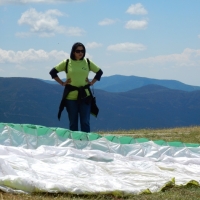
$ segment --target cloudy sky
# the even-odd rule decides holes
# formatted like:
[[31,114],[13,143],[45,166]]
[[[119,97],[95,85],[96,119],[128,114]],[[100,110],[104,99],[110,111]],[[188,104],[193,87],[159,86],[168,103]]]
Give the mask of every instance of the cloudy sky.
[[[83,42],[87,49],[87,56],[97,64],[104,72],[104,76],[109,76],[117,74],[130,76],[131,75],[159,79],[177,80],[190,85],[200,86],[200,0],[142,0],[138,1],[132,0],[0,0],[0,77],[28,77],[39,78],[47,80],[51,79],[49,73],[50,69],[63,60],[69,57],[72,45],[76,42]],[[64,72],[60,77],[65,77]]]

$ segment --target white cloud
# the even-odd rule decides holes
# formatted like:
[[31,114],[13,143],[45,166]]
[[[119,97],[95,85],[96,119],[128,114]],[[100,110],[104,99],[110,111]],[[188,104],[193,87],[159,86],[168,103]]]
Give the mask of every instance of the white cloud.
[[45,3],[49,4],[50,3],[59,3],[74,2],[82,2],[86,0],[0,0],[0,5],[7,4],[23,4],[38,3]]
[[45,12],[37,12],[33,7],[22,14],[21,18],[18,20],[18,24],[21,25],[28,25],[30,29],[30,33],[18,33],[15,35],[22,37],[26,37],[32,34],[37,34],[41,37],[51,37],[55,35],[55,33],[64,34],[71,36],[78,36],[83,35],[85,31],[77,27],[66,27],[59,25],[59,22],[57,18],[58,17],[65,15],[59,11],[60,10],[53,9],[55,10],[48,10]]
[[[116,63],[113,67],[115,69],[115,73],[126,75],[134,74],[136,76],[153,78],[160,79],[177,80],[187,84],[194,85],[200,85],[199,78],[200,70],[199,65],[200,67],[200,49],[192,49],[186,48],[182,53],[178,54],[161,55],[159,56],[151,57],[137,60],[120,62]],[[123,72],[121,69],[121,66],[123,66]],[[120,67],[116,67],[117,65],[120,66]]]
[[97,48],[102,46],[102,44],[100,43],[94,42],[90,42],[92,43],[87,43],[86,46],[87,49],[92,49]]
[[129,42],[125,43],[121,43],[113,45],[108,46],[107,49],[107,50],[111,51],[124,52],[137,52],[141,51],[146,50],[146,47],[142,44],[128,43]]
[[193,49],[186,48],[181,54],[177,54],[163,55],[152,57],[147,58],[133,61],[127,62],[123,62],[120,64],[124,65],[124,64],[132,66],[144,65],[147,66],[153,66],[157,65],[159,66],[164,65],[177,66],[182,67],[180,66],[185,66],[189,67],[194,66],[199,66],[200,64],[200,49],[195,50]]
[[125,26],[126,29],[145,29],[147,26],[148,22],[145,20],[131,20],[127,22]]
[[18,24],[21,25],[25,25],[23,24],[30,26],[31,31],[34,32],[38,32],[53,31],[55,27],[55,29],[59,29],[58,23],[59,25],[59,23],[56,17],[57,16],[61,16],[63,15],[60,11],[56,10],[49,10],[43,13],[41,12],[37,12],[33,7],[22,14],[21,18],[18,20]]
[[103,26],[113,24],[117,21],[115,20],[106,18],[106,19],[103,20],[98,23],[99,25]]
[[142,4],[138,3],[137,4],[133,4],[127,9],[126,13],[132,14],[135,15],[146,15],[148,13],[146,9],[144,8]]
[[200,38],[200,35],[197,36]]
[[29,62],[40,62],[53,60],[57,60],[59,61],[64,59],[62,58],[70,57],[68,56],[70,55],[63,51],[58,51],[54,50],[49,52],[47,52],[43,50],[38,50],[30,49],[26,51],[17,51],[17,52],[9,50],[8,51],[1,49],[0,50],[0,63],[14,63],[19,64]]

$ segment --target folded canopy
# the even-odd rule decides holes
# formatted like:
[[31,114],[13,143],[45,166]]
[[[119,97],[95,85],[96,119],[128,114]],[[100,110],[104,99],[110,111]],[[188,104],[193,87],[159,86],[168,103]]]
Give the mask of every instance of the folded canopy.
[[118,137],[110,135],[104,137],[96,133],[73,132],[69,130],[60,128],[53,128],[41,126],[25,124],[12,124],[0,123],[0,189],[6,192],[24,193],[39,192],[61,192],[79,194],[94,194],[98,193],[124,194],[122,195],[130,194],[151,193],[158,192],[168,185],[184,185],[191,183],[198,185],[200,184],[200,148],[199,144],[187,144],[179,142],[151,141],[145,138]]

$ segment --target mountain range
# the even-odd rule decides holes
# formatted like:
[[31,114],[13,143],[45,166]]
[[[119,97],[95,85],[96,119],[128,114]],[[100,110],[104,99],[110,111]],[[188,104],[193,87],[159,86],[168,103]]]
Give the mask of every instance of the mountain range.
[[[200,125],[200,90],[188,91],[173,89],[154,84],[147,84],[147,85],[123,92],[110,92],[100,89],[95,86],[94,93],[96,97],[98,106],[100,110],[99,114],[97,118],[91,116],[91,132],[100,131],[125,130],[147,128],[167,128],[189,126]],[[68,120],[66,111],[63,111],[60,122],[57,118],[58,109],[64,88],[57,84],[50,84],[42,80],[30,78],[0,78],[0,122],[8,123],[31,124],[41,125],[51,127],[59,127],[68,128]]]
[[[152,84],[157,85],[163,86],[169,88],[169,89],[173,89],[187,91],[191,91],[200,90],[200,86],[194,86],[185,84],[179,81],[173,80],[161,80],[148,78],[144,77],[130,76],[116,75],[112,75],[114,76],[102,77],[101,80],[102,81],[96,82],[95,87],[97,89],[99,89],[110,92],[124,92],[138,88],[148,85]],[[57,84],[56,83],[54,80],[50,81],[48,80],[44,80],[45,82],[53,84]]]

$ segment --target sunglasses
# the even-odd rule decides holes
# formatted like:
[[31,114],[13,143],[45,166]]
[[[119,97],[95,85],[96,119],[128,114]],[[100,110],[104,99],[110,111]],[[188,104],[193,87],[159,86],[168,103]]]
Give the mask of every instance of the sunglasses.
[[82,50],[75,50],[76,53],[84,53],[86,51]]

